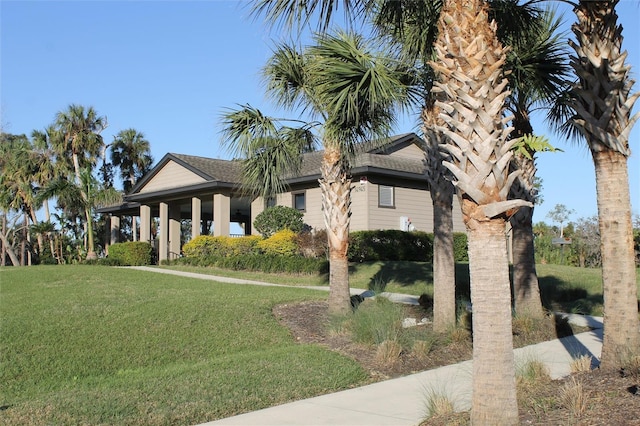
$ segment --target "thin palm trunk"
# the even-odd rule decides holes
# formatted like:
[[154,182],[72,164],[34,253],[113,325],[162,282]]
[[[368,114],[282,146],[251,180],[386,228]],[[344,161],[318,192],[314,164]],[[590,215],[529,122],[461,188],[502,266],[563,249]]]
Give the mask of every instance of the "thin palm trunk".
[[432,104],[421,112],[426,140],[425,153],[425,161],[434,217],[433,266],[434,299],[433,316],[433,330],[442,333],[456,324],[455,277],[455,262],[453,250],[453,198],[455,189],[451,181],[446,178],[449,174],[443,163],[444,156],[439,147],[446,142],[446,137],[436,129],[437,124],[442,126],[443,122],[437,115],[441,111]]
[[322,201],[325,224],[328,237],[330,268],[329,311],[334,314],[344,314],[350,312],[350,296],[347,255],[350,217],[350,205],[351,201],[350,194],[351,181],[340,150],[327,147],[324,154],[322,166],[322,177],[319,183],[322,193]]

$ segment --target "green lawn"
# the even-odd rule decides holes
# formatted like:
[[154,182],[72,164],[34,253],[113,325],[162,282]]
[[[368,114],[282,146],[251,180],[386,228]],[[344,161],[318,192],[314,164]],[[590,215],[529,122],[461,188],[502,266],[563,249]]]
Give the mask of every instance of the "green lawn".
[[[550,310],[602,316],[602,278],[600,269],[590,268],[581,268],[559,265],[541,264],[536,266],[544,307]],[[378,262],[351,264],[350,269],[350,287],[355,288],[378,290],[416,295],[426,294],[433,295],[433,276],[431,263],[421,262]],[[291,285],[328,285],[328,278],[324,276],[293,276],[257,273],[247,273],[202,267],[172,266],[168,268],[215,275],[238,277],[261,281]],[[468,300],[470,282],[468,264],[460,263],[456,265],[456,281],[458,297]],[[635,275],[640,295],[640,270]]]
[[2,317],[0,336],[0,424],[195,424],[362,384],[368,376],[355,362],[317,346],[296,344],[285,329],[278,325],[270,310],[277,303],[325,297],[324,293],[300,289],[232,285],[130,270],[90,266],[43,266],[0,269],[0,310]]
[[[93,266],[41,266],[37,267],[0,269],[0,424],[126,424],[130,425],[195,424],[363,384],[368,376],[355,362],[317,346],[297,344],[272,316],[271,307],[280,303],[326,298],[326,293],[298,288],[241,286],[125,269]],[[553,265],[537,265],[545,306],[555,310],[601,314],[602,304],[600,270]],[[351,286],[414,294],[432,293],[431,264],[399,261],[352,265]],[[184,269],[292,285],[326,285],[326,277],[283,276],[179,267]],[[461,295],[469,292],[468,265],[459,263],[456,272]]]

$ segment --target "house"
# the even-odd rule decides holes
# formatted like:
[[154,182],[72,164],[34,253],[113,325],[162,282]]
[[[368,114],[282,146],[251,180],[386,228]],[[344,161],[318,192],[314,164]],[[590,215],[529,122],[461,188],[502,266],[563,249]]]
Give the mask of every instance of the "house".
[[[260,198],[252,200],[240,191],[241,173],[241,161],[225,160],[170,153],[164,156],[157,165],[134,186],[121,205],[102,208],[98,212],[111,215],[111,243],[116,243],[121,216],[139,216],[139,241],[156,241],[159,260],[177,258],[181,251],[181,221],[190,221],[192,238],[202,234],[230,235],[232,222],[247,235],[254,233],[251,225],[258,214],[264,210],[264,201]],[[433,213],[432,202],[425,176],[424,154],[421,139],[413,132],[392,137],[387,140],[363,146],[353,161],[351,172],[352,178],[351,231],[386,229],[433,231]],[[274,203],[295,208],[303,212],[303,222],[315,229],[325,228],[322,210],[321,192],[318,182],[323,151],[304,154],[300,175],[288,179],[289,191],[278,195]],[[465,232],[458,201],[454,196],[454,232]],[[160,218],[156,236],[152,236],[152,218]]]

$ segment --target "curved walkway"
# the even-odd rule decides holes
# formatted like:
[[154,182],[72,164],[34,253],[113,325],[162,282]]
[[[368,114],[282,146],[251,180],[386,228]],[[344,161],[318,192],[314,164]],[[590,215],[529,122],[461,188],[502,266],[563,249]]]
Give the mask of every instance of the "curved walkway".
[[[455,404],[455,410],[462,411],[470,409],[471,401],[471,360],[438,368],[411,375],[379,382],[361,387],[289,403],[206,423],[201,426],[232,425],[256,426],[261,425],[368,425],[411,426],[419,424],[426,416],[426,402],[430,394],[445,395]],[[594,366],[598,365],[602,344],[602,318],[568,315],[569,322],[594,328],[594,330],[576,335],[537,344],[514,350],[516,365],[522,365],[531,360],[541,361],[548,367],[551,377],[556,379],[570,374],[572,361],[581,356],[588,355],[592,357]],[[148,267],[133,267],[134,269],[230,283],[270,286],[282,285]],[[401,303],[417,304],[417,298],[408,295],[384,293],[384,296]],[[304,286],[307,288],[327,291],[328,287]],[[361,289],[351,289],[352,294],[367,293]]]

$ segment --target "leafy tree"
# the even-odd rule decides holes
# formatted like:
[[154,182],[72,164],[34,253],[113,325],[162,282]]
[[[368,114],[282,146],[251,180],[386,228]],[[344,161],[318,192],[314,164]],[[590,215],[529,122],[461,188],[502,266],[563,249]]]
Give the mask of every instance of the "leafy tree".
[[571,215],[575,213],[575,211],[566,207],[565,205],[561,204],[557,204],[552,210],[547,213],[547,217],[551,219],[555,223],[560,223],[560,235],[561,239],[564,235],[564,225],[569,219]]

